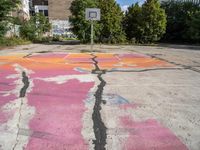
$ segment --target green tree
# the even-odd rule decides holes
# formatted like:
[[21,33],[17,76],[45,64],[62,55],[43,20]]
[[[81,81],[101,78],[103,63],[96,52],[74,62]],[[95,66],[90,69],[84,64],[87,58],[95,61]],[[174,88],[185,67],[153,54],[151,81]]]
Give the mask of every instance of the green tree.
[[191,14],[193,14],[198,11],[200,11],[200,7],[199,5],[192,2],[171,1],[166,1],[168,2],[162,2],[161,7],[166,10],[165,11],[167,15],[167,26],[166,33],[163,39],[163,40],[167,41],[180,42],[191,42],[190,36],[187,34],[190,27],[190,24],[187,22],[191,20]]
[[123,18],[123,12],[122,12],[120,7],[116,2],[115,0],[99,0],[99,4],[98,5],[101,10],[101,18],[100,25],[101,23],[100,36],[101,42],[104,42],[104,40],[109,43],[117,43],[124,42],[125,40],[125,33],[124,33],[122,24]]
[[[84,42],[89,42],[90,40],[90,22],[85,19],[85,10],[86,8],[90,8],[97,7],[97,2],[94,0],[74,0],[71,5],[70,9],[72,14],[70,17],[70,22],[71,22],[73,26],[72,30],[75,35],[81,40]],[[97,23],[95,23],[94,26],[95,31],[95,35],[98,35],[99,29],[99,24]]]
[[3,37],[5,33],[6,33],[8,29],[7,25],[10,20],[11,17],[9,17],[10,12],[13,11],[19,6],[20,2],[19,0],[0,0],[0,37]]
[[190,15],[191,16],[190,19],[188,19],[186,23],[189,28],[188,29],[186,33],[186,37],[184,38],[187,38],[192,41],[198,43],[200,43],[200,11],[198,11]]
[[129,7],[128,10],[125,15],[124,22],[124,29],[126,32],[127,37],[129,40],[134,39],[137,41],[135,42],[144,43],[151,43],[160,40],[160,39],[163,35],[165,33],[166,27],[166,15],[163,9],[161,8],[160,7],[160,3],[157,1],[159,0],[148,0],[141,6],[140,6],[136,3]]
[[20,35],[24,38],[31,40],[39,39],[42,38],[43,34],[45,34],[45,33],[50,31],[51,29],[51,24],[49,22],[48,18],[46,18],[43,14],[39,13],[36,14],[30,18],[31,19],[26,21],[21,25],[20,30]]
[[125,35],[122,29],[122,22],[123,14],[119,6],[115,1],[116,0],[74,0],[72,3],[70,10],[71,10],[72,15],[70,18],[70,22],[72,23],[73,29],[72,29],[74,34],[78,36],[79,39],[87,43],[90,39],[90,22],[85,19],[85,9],[88,8],[100,8],[101,10],[101,21],[95,21],[94,24],[95,40],[97,41],[113,43],[121,42],[125,40]]
[[159,0],[147,0],[142,6],[142,25],[143,29],[142,34],[142,41],[146,43],[149,43],[160,40],[161,36],[162,37],[166,30],[166,16],[165,11],[161,8],[160,7],[160,3],[157,1]]
[[142,19],[141,21],[142,17],[142,8],[137,4],[139,3],[136,3],[129,7],[127,11],[126,12],[123,22],[123,26],[128,40],[132,40],[135,39],[136,41],[140,41],[142,34]]
[[41,13],[36,13],[34,17],[32,17],[32,21],[35,25],[36,30],[35,31],[38,37],[40,37],[47,32],[49,32],[51,29],[51,24],[49,22],[48,18],[46,17]]

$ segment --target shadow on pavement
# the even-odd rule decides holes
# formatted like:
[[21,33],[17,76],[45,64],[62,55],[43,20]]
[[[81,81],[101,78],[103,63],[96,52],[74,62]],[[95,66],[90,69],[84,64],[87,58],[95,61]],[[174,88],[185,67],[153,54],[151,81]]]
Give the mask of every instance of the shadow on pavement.
[[67,41],[53,41],[48,43],[44,43],[42,44],[49,45],[78,45],[82,43],[78,40],[69,40]]

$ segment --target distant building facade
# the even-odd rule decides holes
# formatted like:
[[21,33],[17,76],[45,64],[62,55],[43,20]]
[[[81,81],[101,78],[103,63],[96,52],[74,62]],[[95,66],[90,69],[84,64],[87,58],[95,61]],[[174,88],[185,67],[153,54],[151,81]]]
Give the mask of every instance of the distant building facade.
[[200,6],[200,0],[161,0],[161,2],[173,1],[182,2],[191,2],[195,4],[199,4]]
[[23,13],[25,19],[29,19],[30,16],[29,11],[29,0],[21,0],[21,6],[22,4],[21,9],[21,10]]
[[43,13],[47,18],[48,16],[49,20],[52,24],[52,34],[55,35],[64,35],[69,34],[70,26],[69,20],[69,16],[71,15],[70,11],[70,7],[73,0],[30,0],[29,5],[30,3],[30,14],[33,15],[35,14],[33,13]]
[[[30,19],[29,6],[29,0],[21,0],[21,4],[19,5],[15,11],[11,11],[9,15],[13,17],[16,17],[20,19],[21,21],[28,20]],[[18,25],[14,25],[16,24],[9,23],[8,25],[10,29],[9,30],[6,34],[7,37],[15,36],[19,36],[19,28],[20,26]]]
[[21,0],[21,3],[19,7],[16,11],[11,12],[11,15],[15,17],[18,17],[22,20],[28,20],[30,18],[29,9],[29,0]]

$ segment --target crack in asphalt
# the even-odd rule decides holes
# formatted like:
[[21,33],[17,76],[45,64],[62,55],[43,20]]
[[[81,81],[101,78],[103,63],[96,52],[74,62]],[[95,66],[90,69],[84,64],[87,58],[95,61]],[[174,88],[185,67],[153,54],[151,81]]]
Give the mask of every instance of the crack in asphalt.
[[22,81],[24,85],[21,89],[20,92],[20,96],[18,96],[22,99],[21,100],[19,111],[19,116],[17,126],[18,130],[17,132],[16,143],[14,145],[12,150],[16,150],[15,149],[19,142],[19,139],[18,139],[20,132],[19,134],[20,128],[20,123],[22,114],[21,112],[23,104],[23,99],[26,95],[26,92],[28,88],[30,83],[29,80],[28,75],[27,77],[26,72],[23,71],[22,74]]
[[157,70],[178,70],[187,69],[185,68],[154,68],[139,70],[104,70],[100,69],[98,59],[97,61],[97,56],[93,54],[90,55],[93,56],[92,60],[95,66],[95,68],[96,69],[92,70],[92,74],[96,74],[100,82],[96,91],[94,95],[95,97],[95,104],[93,110],[92,118],[93,122],[93,128],[95,136],[96,139],[92,141],[95,146],[94,149],[97,150],[103,150],[107,149],[105,148],[107,136],[107,128],[102,120],[101,113],[101,104],[105,104],[104,100],[102,98],[104,87],[106,86],[106,82],[103,78],[102,75],[111,72],[109,73],[116,72],[141,72]]
[[24,85],[20,91],[20,98],[25,97],[27,89],[28,89],[30,83],[28,77],[25,72],[22,72],[22,81],[24,84]]
[[101,76],[107,72],[105,70],[101,70],[98,65],[98,61],[95,59],[98,57],[93,54],[90,54],[93,56],[92,61],[94,62],[95,68],[96,69],[92,70],[92,74],[97,74],[98,80],[99,78],[100,84],[99,83],[98,88],[94,95],[95,97],[95,104],[93,110],[92,118],[93,122],[93,128],[95,136],[95,138],[97,139],[93,140],[93,144],[95,145],[94,149],[97,150],[105,150],[106,141],[107,137],[106,129],[107,131],[107,129],[103,121],[102,120],[101,114],[100,112],[102,108],[101,109],[101,104],[105,102],[102,100],[102,96],[104,88],[106,85],[106,81]]
[[32,56],[32,53],[30,53],[26,55],[22,58],[29,58],[27,57]]
[[136,70],[113,70],[105,71],[110,73],[115,72],[145,72],[150,71],[163,70],[183,70],[183,68],[152,68],[148,69]]

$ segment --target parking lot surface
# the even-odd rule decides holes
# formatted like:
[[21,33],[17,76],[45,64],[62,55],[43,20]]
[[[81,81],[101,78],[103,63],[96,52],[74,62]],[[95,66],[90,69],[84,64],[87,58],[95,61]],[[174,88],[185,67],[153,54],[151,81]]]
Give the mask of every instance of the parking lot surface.
[[115,150],[200,150],[200,89],[200,50],[171,45],[166,46],[120,46],[98,45],[94,46],[94,51],[90,51],[90,47],[86,45],[49,45],[31,44],[33,45],[21,46],[0,51],[0,150],[82,150],[86,149],[104,150],[102,149]]

